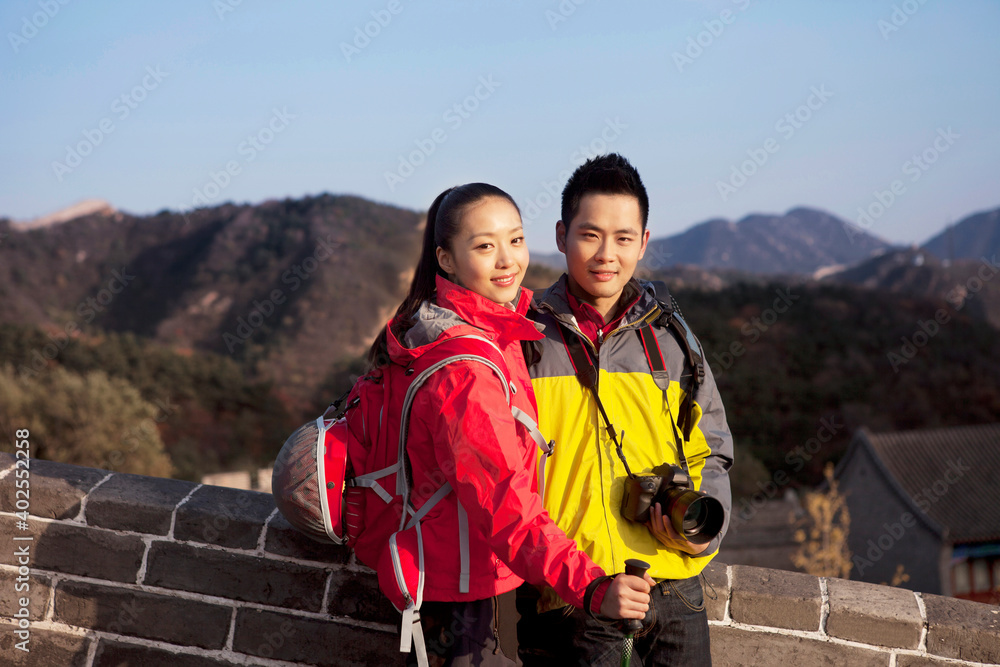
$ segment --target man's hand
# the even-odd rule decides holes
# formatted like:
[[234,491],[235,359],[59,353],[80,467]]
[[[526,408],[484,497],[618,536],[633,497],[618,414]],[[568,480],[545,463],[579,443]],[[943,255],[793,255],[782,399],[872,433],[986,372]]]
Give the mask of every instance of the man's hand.
[[649,592],[656,582],[647,574],[644,579],[633,575],[619,574],[614,577],[600,605],[600,615],[615,619],[643,619],[649,608],[650,598]]
[[660,503],[655,503],[650,512],[650,519],[646,526],[655,537],[666,547],[692,555],[698,555],[704,552],[708,547],[709,543],[699,544],[692,543],[681,537],[673,527],[669,519],[662,514]]

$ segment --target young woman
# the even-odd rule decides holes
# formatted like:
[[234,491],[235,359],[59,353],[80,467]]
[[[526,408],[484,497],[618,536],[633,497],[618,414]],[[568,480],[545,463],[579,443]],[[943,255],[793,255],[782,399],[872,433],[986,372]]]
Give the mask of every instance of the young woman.
[[[536,491],[536,445],[526,428],[513,418],[503,383],[484,363],[460,360],[431,375],[415,396],[410,417],[406,450],[412,473],[410,502],[417,510],[446,480],[452,489],[422,520],[423,560],[426,572],[420,614],[428,651],[450,665],[517,665],[515,590],[523,580],[551,585],[568,603],[583,609],[586,589],[591,588],[590,612],[611,618],[642,618],[648,608],[650,581],[622,574],[610,580],[549,518]],[[496,344],[509,374],[511,404],[535,419],[535,401],[519,341],[542,336],[525,316],[532,294],[520,285],[529,261],[518,207],[507,193],[491,185],[476,183],[451,188],[437,197],[428,212],[422,254],[408,295],[373,346],[368,359],[374,367],[388,362],[406,365],[451,338],[472,334]],[[460,525],[467,520],[468,546],[460,544]]]

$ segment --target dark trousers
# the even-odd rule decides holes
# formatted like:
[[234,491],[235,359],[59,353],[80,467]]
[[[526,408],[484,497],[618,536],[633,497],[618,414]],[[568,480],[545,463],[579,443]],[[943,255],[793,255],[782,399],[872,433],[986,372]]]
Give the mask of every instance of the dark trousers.
[[[701,583],[698,576],[682,580],[670,580],[659,583],[651,592],[651,609],[643,623],[643,631],[634,638],[632,667],[671,666],[699,667],[711,665],[709,633]],[[537,596],[529,588],[523,587],[518,601],[522,619],[519,625],[520,652],[525,667],[549,665],[618,667],[621,663],[623,635],[617,624],[603,623],[592,618],[583,611],[573,608],[571,613],[559,610],[538,614],[533,611]]]
[[[430,667],[519,667],[523,664],[518,658],[516,591],[509,592],[487,599],[463,602],[441,602],[425,601],[421,606],[420,614]],[[416,654],[412,650],[407,660],[407,665],[417,666]]]

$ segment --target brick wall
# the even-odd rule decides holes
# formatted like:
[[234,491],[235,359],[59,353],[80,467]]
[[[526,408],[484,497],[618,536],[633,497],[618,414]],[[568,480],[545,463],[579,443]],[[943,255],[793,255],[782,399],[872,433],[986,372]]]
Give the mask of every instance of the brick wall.
[[[372,572],[356,564],[347,550],[320,546],[297,534],[277,512],[270,495],[30,460],[30,516],[25,529],[18,526],[13,457],[0,455],[0,665],[184,667],[399,664],[397,614],[379,593]],[[718,665],[862,665],[911,666],[995,664],[1000,661],[1000,610],[994,607],[891,588],[754,567],[713,564],[707,574],[716,596],[709,604],[714,661]],[[28,574],[19,569],[18,557],[28,559]],[[16,648],[27,635],[29,653]]]

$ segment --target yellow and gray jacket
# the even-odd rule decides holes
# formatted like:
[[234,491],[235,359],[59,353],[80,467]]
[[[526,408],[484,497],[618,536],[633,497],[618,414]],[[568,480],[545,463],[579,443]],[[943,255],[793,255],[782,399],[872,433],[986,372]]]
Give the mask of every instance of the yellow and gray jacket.
[[[683,399],[694,384],[686,351],[672,328],[654,325],[663,312],[657,299],[669,303],[668,294],[654,295],[652,283],[632,279],[621,296],[625,303],[636,302],[622,320],[620,326],[604,338],[596,355],[592,343],[582,334],[566,300],[566,275],[541,295],[536,320],[544,326],[544,339],[532,343],[538,353],[529,368],[537,401],[540,431],[555,441],[553,453],[544,463],[544,506],[570,538],[607,572],[622,572],[626,558],[639,558],[651,564],[650,575],[656,579],[683,579],[699,574],[715,554],[728,527],[732,502],[728,473],[733,461],[733,442],[720,396],[710,369],[705,363],[703,380],[697,387],[692,406],[693,427],[683,450],[695,488],[721,501],[726,513],[724,527],[702,556],[695,557],[664,547],[644,525],[629,522],[619,514],[626,473],[603,423],[593,396],[577,379],[557,321],[565,325],[565,335],[578,335],[597,361],[599,396],[617,433],[624,431],[623,449],[630,468],[635,474],[647,473],[662,463],[680,464],[675,434],[684,432],[676,427]],[[651,324],[663,356],[668,382],[661,381],[666,391],[655,382],[638,330],[644,322]],[[540,604],[540,610],[561,606],[550,590]]]

